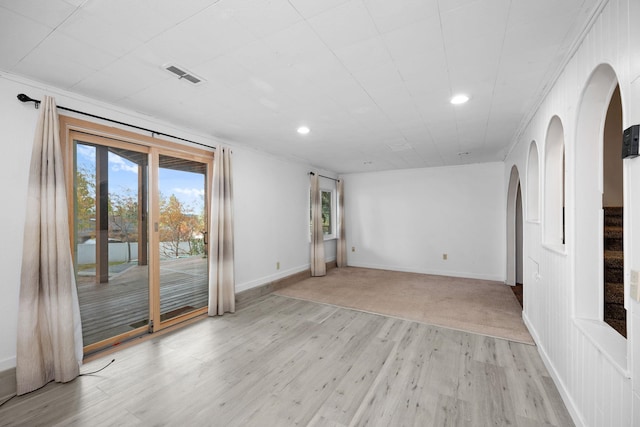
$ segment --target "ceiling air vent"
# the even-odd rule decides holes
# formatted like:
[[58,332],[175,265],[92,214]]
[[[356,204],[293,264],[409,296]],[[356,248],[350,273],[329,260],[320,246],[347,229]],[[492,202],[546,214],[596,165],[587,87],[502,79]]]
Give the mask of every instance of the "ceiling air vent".
[[409,143],[403,142],[399,142],[401,143],[395,143],[389,144],[387,145],[391,151],[395,152],[399,152],[413,149],[413,148]]
[[165,70],[179,77],[179,79],[183,79],[195,85],[201,84],[204,80],[190,72],[181,67],[176,66],[172,64],[166,64],[162,66]]

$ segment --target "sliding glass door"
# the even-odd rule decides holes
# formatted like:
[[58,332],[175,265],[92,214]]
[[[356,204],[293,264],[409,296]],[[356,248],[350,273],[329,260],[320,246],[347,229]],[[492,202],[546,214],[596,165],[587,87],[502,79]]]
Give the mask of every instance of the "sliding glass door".
[[81,139],[74,140],[74,256],[76,277],[83,329],[83,339],[86,347],[117,336],[127,337],[146,332],[149,315],[149,277],[147,231],[148,150],[137,147],[127,147],[99,144],[100,140],[86,136]]
[[207,225],[208,221],[207,198],[207,163],[178,157],[174,155],[159,154],[158,184],[159,192],[158,228],[159,238],[159,250],[160,320],[162,324],[183,314],[192,312],[207,306],[208,296]]
[[72,131],[73,188],[71,199],[72,242],[85,349],[89,352],[138,335],[156,331],[206,311],[208,300],[208,281],[207,236],[209,188],[208,180],[213,158],[130,143]]

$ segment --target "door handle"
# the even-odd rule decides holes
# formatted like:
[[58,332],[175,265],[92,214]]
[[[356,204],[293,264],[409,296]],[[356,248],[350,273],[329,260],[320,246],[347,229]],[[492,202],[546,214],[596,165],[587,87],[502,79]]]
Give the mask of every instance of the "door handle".
[[204,245],[208,245],[207,236],[208,236],[208,232],[206,231],[202,231],[203,237]]

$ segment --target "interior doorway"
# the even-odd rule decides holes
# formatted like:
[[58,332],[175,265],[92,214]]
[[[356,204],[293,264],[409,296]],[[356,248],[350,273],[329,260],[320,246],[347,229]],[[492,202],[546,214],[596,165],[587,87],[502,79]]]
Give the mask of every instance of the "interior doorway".
[[519,183],[517,190],[515,209],[516,209],[516,231],[515,235],[516,243],[516,248],[515,261],[516,273],[515,284],[513,288],[513,291],[516,296],[522,308],[524,304],[524,293],[523,286],[524,282],[523,277],[523,215],[522,199],[521,186]]
[[507,269],[506,284],[512,286],[522,306],[523,261],[523,219],[522,196],[518,168],[514,165],[511,170],[507,198]]

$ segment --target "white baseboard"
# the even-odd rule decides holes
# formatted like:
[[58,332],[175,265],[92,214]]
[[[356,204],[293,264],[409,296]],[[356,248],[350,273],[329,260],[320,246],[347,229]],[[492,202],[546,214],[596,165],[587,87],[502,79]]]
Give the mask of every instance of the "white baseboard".
[[549,358],[544,346],[540,341],[538,333],[529,320],[524,310],[522,316],[524,322],[535,342],[539,353],[544,364],[555,384],[561,396],[563,401],[569,412],[576,427],[587,427],[580,413],[565,384],[560,377],[554,365]]
[[244,291],[278,280],[309,269],[311,267],[308,265],[304,265],[293,268],[285,270],[280,271],[277,273],[247,282],[240,284],[236,284],[236,293]]
[[0,373],[6,370],[17,367],[16,366],[16,357],[12,357],[2,360],[0,360]]
[[460,272],[444,270],[420,269],[421,268],[404,267],[388,265],[364,263],[360,263],[349,261],[347,266],[354,267],[377,269],[395,271],[414,273],[423,274],[444,276],[466,278],[483,280],[498,281],[504,283],[505,279],[502,275],[489,275],[466,272]]
[[2,402],[14,395],[16,392],[16,378],[15,367],[13,367],[8,369],[0,370],[0,402]]
[[[258,287],[271,282],[296,274],[310,269],[310,264],[306,264],[304,265],[285,270],[280,271],[274,274],[262,277],[261,278],[239,284],[236,284],[236,293],[237,293]],[[325,259],[326,263],[330,263],[336,261],[335,257]]]

